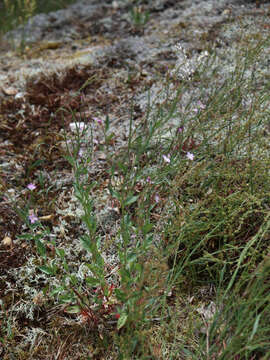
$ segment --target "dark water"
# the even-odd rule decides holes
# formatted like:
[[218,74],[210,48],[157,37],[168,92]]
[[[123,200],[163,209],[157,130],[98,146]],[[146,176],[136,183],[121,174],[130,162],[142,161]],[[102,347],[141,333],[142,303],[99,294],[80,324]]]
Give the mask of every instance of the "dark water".
[[4,33],[18,26],[27,21],[28,18],[36,14],[41,13],[47,13],[51,11],[54,11],[65,8],[67,6],[75,2],[75,0],[0,0],[0,33]]

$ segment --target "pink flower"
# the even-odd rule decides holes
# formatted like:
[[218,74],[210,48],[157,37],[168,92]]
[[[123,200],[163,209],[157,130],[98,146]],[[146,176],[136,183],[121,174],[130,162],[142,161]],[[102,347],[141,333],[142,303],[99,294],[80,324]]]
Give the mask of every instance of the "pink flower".
[[206,107],[199,99],[198,104],[199,108],[201,109],[205,109]]
[[100,118],[94,117],[93,119],[100,125],[102,125],[102,120]]
[[177,132],[178,133],[182,133],[183,131],[183,126],[179,126],[181,127],[178,127]]
[[199,108],[195,108],[193,111],[197,113],[199,110],[200,109],[204,109],[207,107],[199,100],[197,104]]
[[38,221],[38,217],[33,213],[31,213],[28,218],[29,218],[29,219],[31,223],[32,224],[33,224]]
[[159,194],[158,196],[157,193],[154,197],[156,203],[158,203],[160,200]]
[[27,186],[28,189],[32,191],[32,190],[36,189],[36,185],[32,184],[34,183],[29,183]]
[[193,154],[189,152],[188,151],[186,155],[189,160],[194,160],[194,154]]
[[78,153],[78,156],[81,157],[83,156],[83,150],[81,148]]
[[171,159],[170,161],[170,154],[166,155],[168,156],[164,155],[163,154],[163,158],[165,162],[170,163]]
[[149,175],[146,180],[147,183],[151,184],[151,179]]

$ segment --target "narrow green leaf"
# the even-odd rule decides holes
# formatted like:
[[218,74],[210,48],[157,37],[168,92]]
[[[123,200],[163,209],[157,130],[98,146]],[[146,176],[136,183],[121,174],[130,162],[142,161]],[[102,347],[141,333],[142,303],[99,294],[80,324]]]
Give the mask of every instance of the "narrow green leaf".
[[64,289],[65,290],[64,286],[60,286],[55,288],[54,287],[54,291],[53,289],[50,293],[52,296],[58,294],[63,293]]
[[67,263],[65,259],[63,261],[63,267],[66,272],[69,273],[69,268]]
[[142,230],[144,234],[145,235],[152,230],[153,226],[153,224],[149,223],[147,223],[143,226]]
[[54,268],[47,266],[43,265],[45,266],[39,266],[38,268],[43,272],[48,275],[55,275],[55,272]]
[[105,131],[106,133],[109,129],[110,124],[109,115],[106,115],[105,124]]
[[69,275],[69,278],[73,286],[77,286],[78,284],[78,280],[76,276],[74,275]]
[[46,258],[46,248],[42,242],[38,239],[35,240],[35,241],[38,253],[39,253],[39,255],[45,258]]
[[127,314],[123,313],[118,320],[117,325],[117,329],[120,330],[125,324],[128,318]]
[[56,253],[62,260],[64,258],[65,254],[65,253],[64,249],[62,249],[56,248]]
[[257,331],[261,315],[260,313],[256,318],[255,322],[254,323],[252,333],[250,337],[250,341],[252,340]]
[[121,196],[119,192],[115,191],[111,186],[109,186],[109,190],[111,195],[112,196],[118,200],[120,201],[121,200]]
[[70,306],[65,309],[65,312],[71,314],[77,314],[81,312],[81,310],[79,306],[77,305],[73,306]]
[[91,241],[90,240],[87,236],[83,236],[80,238],[83,248],[91,253],[92,253]]
[[73,295],[69,293],[67,294],[66,294],[59,296],[59,301],[62,303],[66,303],[68,304],[73,303],[77,300],[76,299],[75,295]]
[[117,164],[118,168],[125,174],[127,173],[128,167],[122,162],[118,161]]
[[94,286],[99,284],[101,282],[96,278],[92,277],[88,277],[85,279],[87,283]]
[[126,199],[125,204],[124,202],[124,206],[126,206],[130,205],[135,202],[136,202],[139,196],[138,195],[136,196],[132,196]]
[[134,252],[130,253],[127,255],[127,262],[129,266],[134,262],[137,260],[137,254]]
[[122,291],[118,289],[115,289],[114,292],[116,296],[117,300],[122,301],[120,302],[124,302],[126,299],[126,294]]

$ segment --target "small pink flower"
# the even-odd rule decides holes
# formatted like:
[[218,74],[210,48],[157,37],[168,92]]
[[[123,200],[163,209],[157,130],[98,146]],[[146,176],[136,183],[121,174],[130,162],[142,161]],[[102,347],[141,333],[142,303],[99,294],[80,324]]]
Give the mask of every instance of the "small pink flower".
[[199,108],[201,109],[205,109],[206,107],[199,99],[198,104]]
[[29,183],[27,186],[28,189],[32,191],[32,190],[36,189],[36,185],[32,183]]
[[199,110],[200,108],[202,110],[206,108],[206,107],[201,101],[200,99],[197,104],[199,108],[194,109],[193,111],[197,113]]
[[94,117],[93,119],[100,125],[102,125],[102,120],[100,118]]
[[31,213],[28,218],[29,218],[29,219],[31,223],[32,224],[33,224],[38,221],[38,217],[33,213]]
[[194,154],[193,154],[189,152],[188,151],[186,155],[189,160],[194,160]]
[[151,184],[151,179],[149,175],[146,180],[147,183]]
[[200,109],[204,109],[207,107],[199,100],[197,104],[198,106],[198,108],[195,108],[193,111],[197,113],[199,110]]
[[170,161],[170,154],[166,155],[168,156],[164,155],[163,154],[163,158],[165,162],[170,163],[171,159]]
[[157,193],[154,197],[155,202],[158,203],[160,200],[159,194],[158,196]]
[[78,156],[81,157],[83,156],[83,150],[81,148],[78,153]]
[[177,132],[178,133],[182,133],[183,131],[183,126],[179,126],[181,127],[178,127]]

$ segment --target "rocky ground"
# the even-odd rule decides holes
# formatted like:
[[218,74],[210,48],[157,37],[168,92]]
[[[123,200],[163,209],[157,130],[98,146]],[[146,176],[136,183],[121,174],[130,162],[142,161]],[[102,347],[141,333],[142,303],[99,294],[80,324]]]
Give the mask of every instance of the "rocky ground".
[[[65,133],[74,137],[74,120],[82,121],[89,126],[94,137],[95,150],[89,171],[92,179],[104,184],[96,192],[96,207],[103,236],[116,232],[118,218],[107,190],[107,158],[103,151],[103,130],[99,120],[103,122],[109,115],[111,136],[110,151],[117,153],[125,147],[129,127],[130,109],[133,103],[135,124],[139,125],[147,111],[149,90],[154,106],[163,102],[164,79],[170,75],[179,57],[174,46],[180,42],[192,64],[205,50],[210,54],[216,53],[217,84],[221,84],[224,76],[233,71],[236,53],[240,45],[245,47],[245,42],[258,41],[258,32],[264,40],[269,37],[270,23],[270,6],[268,2],[227,0],[162,0],[142,1],[141,12],[149,11],[149,20],[145,25],[135,24],[130,15],[130,4],[126,1],[108,1],[82,0],[66,9],[44,15],[37,15],[22,29],[13,30],[1,41],[0,66],[0,238],[1,243],[0,258],[0,287],[2,302],[24,325],[24,343],[20,346],[27,348],[35,337],[33,329],[40,329],[40,319],[46,314],[39,314],[37,297],[43,284],[47,281],[44,275],[36,273],[33,249],[30,241],[18,239],[18,235],[27,234],[29,229],[14,208],[24,208],[28,195],[27,188],[28,183],[39,183],[38,216],[50,230],[48,236],[65,245],[71,261],[76,265],[77,259],[73,252],[80,251],[77,237],[85,231],[79,219],[81,211],[72,190],[72,176],[70,164],[63,158],[66,153]],[[258,65],[258,88],[262,81],[269,81],[269,48],[266,48],[265,58]],[[201,90],[194,84],[190,91],[182,96],[182,106],[201,97]],[[116,261],[113,253],[106,253],[108,262],[113,265]],[[23,53],[17,53],[23,38],[24,44]],[[176,124],[172,121],[168,126],[168,134]],[[17,293],[24,291],[23,300],[18,300]],[[209,89],[204,89],[203,96],[206,100]],[[88,151],[86,142],[82,151]],[[17,50],[12,50],[15,43]],[[57,112],[60,107],[63,111]]]

